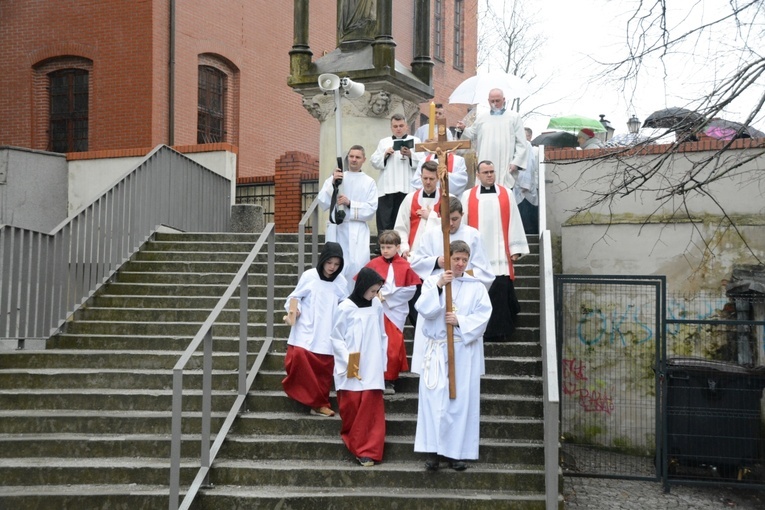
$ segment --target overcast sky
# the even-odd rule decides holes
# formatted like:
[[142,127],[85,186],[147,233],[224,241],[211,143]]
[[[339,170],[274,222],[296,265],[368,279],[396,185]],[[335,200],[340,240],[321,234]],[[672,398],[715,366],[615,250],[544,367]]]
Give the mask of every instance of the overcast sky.
[[[626,39],[627,21],[637,1],[633,0],[527,0],[526,5],[532,5],[537,12],[537,29],[548,39],[534,64],[538,82],[550,77],[550,84],[529,98],[521,107],[521,114],[538,105],[543,115],[529,116],[524,123],[538,133],[545,130],[549,117],[574,113],[596,118],[604,113],[618,133],[627,131],[626,122],[633,113],[642,121],[653,111],[666,107],[691,105],[706,93],[715,79],[727,75],[735,62],[729,57],[714,57],[729,45],[736,46],[734,25],[728,24],[693,41],[693,45],[686,45],[679,54],[668,57],[666,67],[658,61],[646,62],[646,72],[637,83],[629,82],[625,91],[620,83],[597,77],[605,69],[601,63],[621,60],[627,53]],[[729,11],[728,0],[677,0],[668,2],[668,24],[676,34],[709,21]],[[752,104],[762,96],[765,83],[760,83],[740,101],[727,109],[725,118],[742,121],[749,112]],[[764,131],[765,123],[761,117],[752,124]],[[758,39],[753,46],[765,49],[765,41]],[[503,0],[491,0],[501,7]],[[757,19],[762,20],[764,16],[760,11]],[[757,33],[763,34],[761,25]]]

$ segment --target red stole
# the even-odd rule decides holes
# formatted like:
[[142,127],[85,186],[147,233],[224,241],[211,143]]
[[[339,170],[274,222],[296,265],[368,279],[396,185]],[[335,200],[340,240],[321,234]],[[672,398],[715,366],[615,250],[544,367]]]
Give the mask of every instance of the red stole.
[[[453,169],[454,158],[452,153],[448,153],[447,156],[447,169],[448,173],[452,173]],[[434,158],[434,154],[433,153],[429,153],[426,158],[426,161],[430,161]]]
[[[420,208],[419,199],[422,190],[418,189],[413,193],[410,211],[410,230],[408,242],[411,250],[421,219],[417,212]],[[436,190],[437,196],[434,207],[435,212],[440,216],[440,198]]]
[[[509,191],[503,186],[495,184],[500,208],[500,214],[502,223],[504,244],[506,257],[508,261],[510,279],[514,281],[514,269],[509,248],[509,238],[510,214]],[[479,201],[477,196],[480,185],[477,185],[470,191],[468,203],[468,225],[480,231],[479,224]]]
[[393,267],[395,287],[403,287],[421,284],[422,280],[411,268],[408,262],[397,254],[392,258],[390,263],[382,256],[374,257],[366,266],[377,272],[382,278],[387,279],[389,265]]

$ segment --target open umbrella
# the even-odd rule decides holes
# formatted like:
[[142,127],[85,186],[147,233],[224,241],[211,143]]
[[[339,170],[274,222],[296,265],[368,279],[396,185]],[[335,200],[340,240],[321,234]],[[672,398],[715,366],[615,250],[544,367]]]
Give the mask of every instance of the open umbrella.
[[730,140],[738,138],[761,138],[765,137],[765,133],[760,132],[756,129],[738,122],[717,118],[713,118],[704,128],[703,133],[712,138],[723,140]]
[[598,120],[573,114],[565,116],[551,118],[548,124],[547,128],[552,129],[557,129],[569,131],[578,131],[585,128],[589,128],[595,132],[606,132],[606,130],[599,120]]
[[704,120],[704,116],[696,112],[684,108],[674,107],[664,109],[655,111],[647,117],[643,124],[643,128],[663,128],[675,131],[694,131]]
[[466,104],[474,104],[487,102],[489,93],[493,88],[498,88],[503,90],[505,98],[510,99],[529,96],[532,92],[531,86],[525,81],[511,74],[500,72],[489,72],[475,75],[465,80],[457,86],[449,97],[449,103]]
[[574,134],[563,131],[555,131],[553,132],[545,132],[540,134],[531,141],[532,146],[538,146],[543,145],[547,147],[578,147],[578,142],[577,138]]

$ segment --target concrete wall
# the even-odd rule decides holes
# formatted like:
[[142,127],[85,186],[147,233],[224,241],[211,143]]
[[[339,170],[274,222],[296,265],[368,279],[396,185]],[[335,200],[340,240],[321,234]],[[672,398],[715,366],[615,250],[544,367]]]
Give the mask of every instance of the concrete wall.
[[67,215],[68,184],[67,179],[67,163],[64,155],[9,147],[0,147],[0,223],[42,232],[49,232],[65,219]]
[[[583,159],[554,160],[547,163],[548,226],[560,242],[559,268],[565,273],[586,274],[636,274],[667,275],[671,292],[695,292],[703,290],[719,290],[721,281],[729,276],[734,264],[752,264],[765,259],[765,183],[765,157],[759,155],[762,149],[739,149],[725,152],[702,172],[713,172],[739,164],[743,166],[734,173],[708,186],[709,195],[692,192],[682,197],[664,197],[663,188],[682,179],[691,168],[693,162],[709,158],[715,153],[709,150],[676,154],[644,190],[607,200],[585,212],[577,212],[609,191],[612,182],[619,182],[636,174],[630,167],[646,172],[663,153],[627,157],[621,160],[590,161]],[[591,151],[579,151],[581,158]],[[734,220],[735,229],[727,219]]]
[[[73,160],[69,162],[69,190],[68,216],[90,203],[110,188],[129,171],[137,166],[144,160],[146,156],[134,156],[132,157],[110,157]],[[185,156],[216,173],[225,177],[231,181],[231,205],[235,203],[236,169],[237,155],[229,151],[187,152],[181,150]]]
[[[716,158],[713,150],[688,151],[673,156],[644,190],[607,200],[584,213],[581,209],[604,195],[612,186],[652,168],[666,153],[666,147],[652,147],[649,154],[597,161],[586,159],[603,155],[601,151],[556,151],[561,157],[547,162],[547,222],[557,241],[557,272],[572,274],[615,275],[666,275],[670,296],[667,303],[667,318],[708,319],[723,317],[726,298],[723,290],[735,264],[754,264],[765,259],[765,160],[760,149],[745,148],[728,151]],[[562,343],[563,419],[561,433],[577,442],[590,442],[645,455],[652,454],[656,439],[652,431],[656,393],[653,370],[657,333],[653,300],[623,294],[631,291],[586,285],[557,305],[568,327],[558,341]],[[696,326],[673,326],[667,332],[668,356],[714,357],[718,344],[729,340]],[[661,189],[684,178],[695,161],[709,160],[710,164],[704,172],[715,172],[739,164],[743,165],[736,173],[708,186],[710,196],[688,192],[687,196],[665,198]]]

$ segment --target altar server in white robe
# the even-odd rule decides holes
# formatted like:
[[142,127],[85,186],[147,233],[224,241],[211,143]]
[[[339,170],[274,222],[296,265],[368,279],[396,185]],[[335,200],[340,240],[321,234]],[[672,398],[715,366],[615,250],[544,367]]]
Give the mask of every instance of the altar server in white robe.
[[[483,283],[486,289],[491,288],[494,278],[488,259],[484,251],[480,234],[476,229],[464,224],[461,201],[455,197],[450,197],[450,242],[458,240],[465,242],[470,249],[470,253],[467,270],[474,278]],[[444,265],[444,250],[443,235],[440,229],[429,231],[411,259],[410,264],[416,273],[424,280],[430,276],[442,273]],[[412,353],[411,372],[419,373],[423,362],[422,355],[423,351],[419,343],[424,339],[418,332],[421,326],[418,320],[415,325],[414,347]]]
[[496,277],[489,290],[493,311],[484,337],[487,342],[509,340],[515,328],[515,320],[520,310],[513,283],[515,277],[513,263],[523,255],[529,253],[529,248],[519,211],[512,190],[495,183],[495,166],[489,161],[482,161],[478,164],[477,173],[478,185],[463,194],[462,201],[465,212],[464,222],[478,230],[492,270]]
[[384,374],[387,364],[387,349],[388,339],[385,332],[383,307],[377,296],[384,282],[384,278],[370,268],[365,267],[359,270],[352,294],[340,304],[335,315],[331,339],[334,355],[334,378],[339,410],[342,422],[341,437],[350,452],[354,455],[361,466],[370,467],[382,460],[385,440],[385,420],[383,396],[384,384]]
[[513,188],[514,182],[511,172],[519,168],[524,168],[527,163],[527,153],[523,123],[520,115],[507,108],[503,91],[499,89],[494,89],[489,92],[488,100],[490,107],[490,111],[478,115],[475,122],[467,128],[462,121],[457,123],[457,129],[463,129],[461,137],[473,141],[472,148],[476,152],[478,160],[489,160],[495,163],[497,174],[497,182],[509,188]]
[[409,192],[400,205],[394,229],[401,237],[400,255],[408,260],[411,253],[415,251],[418,242],[423,238],[426,231],[433,229],[441,230],[440,207],[440,196],[438,185],[437,162],[430,162],[424,165],[419,189]]
[[[361,168],[366,160],[364,148],[359,145],[353,145],[347,154],[348,172],[337,169],[325,181],[317,197],[319,204],[323,210],[329,210],[329,217],[326,232],[326,240],[339,243],[343,249],[345,266],[342,272],[348,284],[348,293],[353,290],[354,283],[353,278],[370,259],[370,231],[367,222],[375,217],[378,204],[378,194],[375,180],[362,172]],[[341,181],[336,193],[334,184],[337,180]],[[335,205],[331,202],[335,194]]]
[[[451,270],[429,277],[423,285],[422,294],[416,304],[422,326],[417,334],[423,337],[421,344],[423,364],[420,374],[418,412],[414,451],[428,453],[425,468],[434,471],[439,468],[441,455],[453,470],[462,471],[467,467],[465,460],[477,460],[479,449],[480,410],[480,377],[485,374],[484,352],[482,336],[491,312],[491,305],[485,285],[465,272],[471,250],[464,241],[453,241],[450,245]],[[453,326],[456,398],[450,400],[447,359],[447,324]],[[446,313],[446,293],[443,286],[451,282],[452,312]]]
[[[489,260],[483,248],[480,234],[476,229],[469,226],[463,221],[463,205],[457,197],[450,197],[449,218],[450,229],[449,234],[450,241],[461,240],[466,242],[471,250],[470,258],[467,270],[488,287],[492,284],[494,277]],[[410,264],[412,268],[424,281],[428,276],[442,272],[444,265],[444,247],[442,230],[438,228],[428,230],[419,244],[416,251],[410,255]]]
[[[458,197],[464,192],[468,182],[467,166],[463,157],[459,155],[450,152],[447,156],[447,168],[449,184],[449,193]],[[433,153],[429,153],[420,163],[411,181],[412,188],[419,189],[423,187],[422,176],[422,169],[424,164],[431,161],[438,164],[438,159]],[[436,180],[438,187],[440,190],[440,181]]]

